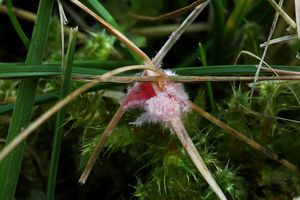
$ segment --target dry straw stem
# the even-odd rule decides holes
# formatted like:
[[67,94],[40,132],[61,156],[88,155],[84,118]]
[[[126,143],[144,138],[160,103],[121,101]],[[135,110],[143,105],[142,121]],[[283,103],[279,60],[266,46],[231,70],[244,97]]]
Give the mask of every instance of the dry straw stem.
[[[266,65],[268,68],[261,67],[262,66],[260,65],[256,67],[258,68],[260,67],[260,68],[273,73],[277,76],[279,76],[279,74],[283,74],[287,75],[287,72],[290,75],[299,75],[299,72],[294,72],[283,70],[275,70],[262,59],[264,58],[260,58],[254,54],[248,51],[241,51],[237,57],[235,63],[236,63],[238,59],[242,54],[246,54],[251,56],[259,60],[260,60],[260,64],[262,63]],[[300,101],[298,97],[292,88],[286,83],[284,83],[287,87],[292,92],[298,103],[300,106]],[[255,84],[255,82],[256,82],[254,79],[254,83],[251,92],[251,98],[254,90]],[[256,75],[258,76],[257,72]],[[255,77],[257,80],[256,76]],[[250,100],[251,102],[251,99]]]
[[300,4],[299,0],[294,0],[295,6],[296,23],[297,25],[297,33],[299,40],[300,38]]
[[[160,37],[169,35],[178,28],[178,24],[165,24],[161,25],[156,25],[144,27],[134,28],[130,29],[130,33],[131,32],[135,34],[142,35],[146,37]],[[192,34],[201,32],[205,32],[209,30],[210,30],[210,25],[207,23],[200,22],[196,22],[191,25],[186,29],[185,34]]]
[[191,102],[190,101],[190,105],[192,109],[211,122],[224,130],[228,133],[242,141],[258,151],[263,153],[264,154],[268,157],[277,162],[288,168],[290,170],[297,173],[298,174],[300,174],[299,168],[297,166],[282,158],[278,155],[274,153],[269,149],[259,144],[228,125],[215,117],[204,110],[195,104]]
[[192,23],[196,18],[210,2],[210,0],[208,0],[203,3],[197,6],[189,15],[177,29],[171,35],[167,41],[163,46],[152,60],[155,66],[159,66],[162,60],[169,51],[181,36],[185,31]]
[[130,49],[138,55],[145,63],[147,65],[154,70],[155,68],[150,58],[141,50],[133,43],[129,40],[120,32],[104,20],[92,11],[87,7],[81,3],[77,0],[70,0],[70,1],[83,10],[91,16],[99,23],[108,31],[112,34],[121,42],[128,48]]
[[266,46],[267,45],[271,45],[275,44],[284,43],[288,41],[297,39],[299,37],[296,35],[288,35],[284,36],[270,40],[269,42],[265,42],[261,44],[260,43],[260,48],[262,48]]
[[[36,129],[43,123],[62,108],[81,94],[91,88],[97,84],[102,82],[106,79],[114,75],[124,72],[134,70],[153,70],[153,68],[144,66],[145,65],[134,65],[132,66],[128,66],[116,69],[106,73],[102,75],[90,82],[84,85],[71,93],[52,107],[33,122],[24,130],[8,144],[4,147],[0,153],[0,162],[19,144],[23,141]],[[159,70],[155,70],[156,73]]]
[[[252,82],[253,80],[253,76],[166,76],[165,78],[170,81],[174,82],[183,83],[188,83],[209,82],[207,81],[214,82],[226,82],[239,81]],[[146,82],[158,82],[162,81],[162,77],[160,76],[113,76],[109,78],[105,80],[102,82],[123,83]],[[287,74],[291,73],[295,76],[262,76],[258,77],[257,81],[299,81],[300,79],[300,73],[298,72],[293,72],[282,70],[280,71],[284,71],[280,73],[287,73]],[[83,77],[78,77],[74,79],[76,80],[83,81],[85,82],[91,79],[81,78]],[[264,70],[268,71],[273,72],[269,69],[267,68]]]
[[[291,28],[295,30],[297,29],[297,25],[296,24],[293,20],[294,19],[291,19],[287,13],[282,10],[281,6],[280,6],[273,0],[267,0],[274,8],[278,14],[282,17]],[[300,0],[295,0],[295,2],[298,1]]]
[[[19,8],[14,8],[13,10],[15,15],[20,18],[27,21],[32,22],[34,22],[36,18],[36,15],[32,13]],[[8,12],[7,6],[3,5],[0,5],[0,13],[4,13],[7,14]]]
[[126,111],[121,108],[123,107],[119,107],[117,111],[107,126],[104,131],[101,135],[95,147],[95,149],[88,161],[84,170],[82,173],[80,178],[78,182],[84,185],[91,171],[105,144],[107,140],[112,133],[114,129],[122,117],[125,112]]
[[[259,76],[260,71],[266,55],[269,45],[268,45],[271,39],[276,27],[277,22],[279,17],[279,13],[277,12],[276,12],[273,20],[269,34],[267,41],[267,43],[265,47],[264,48],[263,54],[257,67],[256,73],[255,74],[253,86],[251,90],[250,97],[250,102],[251,102],[253,95],[255,87],[255,85]],[[279,5],[280,9],[282,7],[283,1],[284,0],[280,0]]]
[[275,74],[276,76],[283,75],[290,75],[299,76],[300,74],[300,72],[291,71],[285,70],[274,69],[267,63],[261,58],[252,53],[248,51],[241,51],[238,55],[235,61],[235,64],[237,64],[239,58],[240,58],[242,54],[245,54],[251,56],[255,58],[261,62],[268,67],[261,67],[261,69],[267,72],[271,72]]
[[226,200],[227,198],[226,197],[218,185],[213,176],[209,170],[201,157],[192,141],[187,132],[181,120],[178,116],[175,116],[170,122],[172,128],[181,142],[183,146],[189,155],[194,164],[197,168],[198,170],[210,186],[212,189],[221,200]]
[[175,17],[193,9],[205,0],[198,0],[187,6],[176,10],[168,13],[153,17],[151,16],[147,16],[139,15],[134,13],[130,13],[130,15],[134,18],[139,20],[152,21],[157,21],[164,20]]

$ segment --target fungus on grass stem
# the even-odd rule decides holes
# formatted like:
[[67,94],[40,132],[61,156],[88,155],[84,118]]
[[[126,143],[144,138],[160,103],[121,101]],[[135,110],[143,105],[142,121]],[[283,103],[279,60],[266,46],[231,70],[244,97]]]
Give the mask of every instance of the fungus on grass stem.
[[[174,116],[179,116],[181,119],[188,110],[189,112],[188,96],[184,90],[183,85],[178,83],[171,82],[166,80],[160,82],[160,86],[154,83],[136,83],[133,87],[128,90],[128,95],[123,101],[121,106],[125,109],[135,108],[139,107],[144,109],[145,111],[133,124],[137,125],[141,125],[145,123],[161,123],[167,126]],[[157,76],[156,72],[148,71],[143,72],[145,76]],[[170,75],[174,76],[176,74],[169,70],[166,70],[165,73],[170,76]]]

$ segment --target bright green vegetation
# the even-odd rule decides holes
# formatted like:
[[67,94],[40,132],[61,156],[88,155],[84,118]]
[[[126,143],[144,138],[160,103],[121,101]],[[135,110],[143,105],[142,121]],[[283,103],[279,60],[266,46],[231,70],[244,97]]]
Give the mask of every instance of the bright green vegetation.
[[[132,110],[126,113],[108,141],[86,184],[82,187],[77,183],[79,176],[94,148],[96,141],[116,111],[128,85],[112,83],[100,84],[83,94],[71,103],[55,118],[51,118],[43,125],[0,164],[0,199],[69,199],[90,199],[95,195],[100,199],[197,199],[216,199],[215,195],[196,169],[176,137],[170,133],[168,129],[159,125],[145,125],[137,128],[131,124],[142,111]],[[65,46],[68,51],[64,70],[61,65],[60,28],[56,5],[52,15],[57,17],[50,19],[53,0],[41,0],[35,26],[17,21],[14,15],[10,12],[10,18],[0,15],[0,22],[10,25],[10,29],[0,30],[0,62],[0,125],[0,149],[24,128],[29,124],[32,114],[35,119],[68,93],[83,85],[82,81],[116,68],[135,64],[139,62],[137,58],[89,17],[65,2],[65,8],[70,24],[79,26],[77,46],[74,39],[68,48],[69,32],[66,36]],[[263,0],[241,0],[237,1],[219,0],[212,0],[211,7],[201,14],[194,24],[202,24],[205,28],[196,28],[196,32],[187,31],[163,61],[163,68],[172,68],[178,75],[245,76],[254,76],[259,61],[247,55],[241,56],[235,65],[235,59],[242,50],[247,50],[261,57],[263,50],[258,46],[266,41],[275,12],[268,2]],[[253,84],[244,82],[201,83],[184,84],[191,100],[232,127],[298,166],[300,166],[299,150],[300,146],[300,85],[298,81],[265,81],[256,83],[251,104],[249,99]],[[214,175],[218,183],[229,199],[290,199],[300,196],[300,176],[246,145],[194,112],[190,112],[184,120],[187,130],[201,155]],[[167,38],[164,28],[171,24],[179,23],[185,18],[186,14],[164,21],[140,21],[131,14],[156,16],[190,4],[188,0],[165,1],[161,0],[145,1],[122,1],[118,0],[102,1],[87,0],[83,2],[115,27],[124,33],[150,56],[154,57]],[[265,61],[275,69],[287,70],[299,72],[299,60],[296,56],[300,47],[298,40],[269,46]],[[275,30],[274,38],[289,34],[286,30],[287,26],[283,20],[279,20]],[[32,33],[29,48],[19,52],[8,47],[18,40],[20,49],[27,44],[24,31],[28,37]],[[293,17],[293,1],[286,1],[284,10]],[[2,4],[13,5],[18,3],[7,0]],[[261,75],[271,76],[273,73],[261,71]],[[14,35],[13,41],[8,40],[9,34]],[[148,32],[140,32],[146,26]],[[37,2],[29,2],[37,7]]]

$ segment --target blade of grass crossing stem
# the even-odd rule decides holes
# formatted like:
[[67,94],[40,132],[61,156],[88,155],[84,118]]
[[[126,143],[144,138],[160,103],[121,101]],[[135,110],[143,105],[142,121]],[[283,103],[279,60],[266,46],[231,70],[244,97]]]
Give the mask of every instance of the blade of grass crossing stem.
[[[51,159],[49,173],[48,177],[47,194],[47,200],[53,200],[55,196],[55,190],[56,180],[60,154],[63,135],[63,131],[62,127],[66,110],[66,108],[63,108],[57,113],[55,125],[55,130],[53,142],[52,147]],[[70,88],[72,68],[72,65],[76,46],[78,29],[76,27],[75,29],[71,29],[69,45],[63,68],[63,78],[60,91],[60,100],[64,98],[68,93]]]
[[[37,78],[27,78],[21,80],[20,86],[18,92],[16,103],[13,113],[10,125],[6,142],[8,143],[11,141],[29,124],[31,116],[32,111],[32,107],[38,80]],[[41,0],[38,8],[36,24],[34,28],[31,41],[26,59],[25,64],[42,64],[43,53],[46,46],[49,26],[54,0]],[[23,142],[15,148],[13,152],[3,160],[0,165],[0,199],[10,200],[14,199],[15,190],[16,190],[17,183],[22,161],[25,143]]]
[[[213,92],[211,82],[208,82],[206,83],[207,87],[207,91],[210,104],[212,112],[215,113],[216,113],[216,108]],[[206,53],[204,48],[202,44],[200,42],[199,44],[200,58],[203,65],[205,67],[207,66],[206,55]]]
[[13,9],[12,0],[6,0],[7,9],[8,11],[7,13],[13,26],[19,37],[23,43],[27,50],[30,42],[23,30],[17,19],[17,18],[14,13]]

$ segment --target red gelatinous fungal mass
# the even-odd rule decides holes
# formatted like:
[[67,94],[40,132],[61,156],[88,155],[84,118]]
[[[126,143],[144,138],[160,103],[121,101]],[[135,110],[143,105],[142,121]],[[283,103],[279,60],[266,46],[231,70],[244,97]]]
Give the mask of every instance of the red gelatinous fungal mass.
[[153,88],[153,87],[152,83],[136,83],[133,87],[129,89],[127,97],[124,100],[122,104],[122,105],[124,108],[131,107],[135,107],[142,106],[143,103],[145,103],[145,101],[155,96],[156,96],[156,94]]

